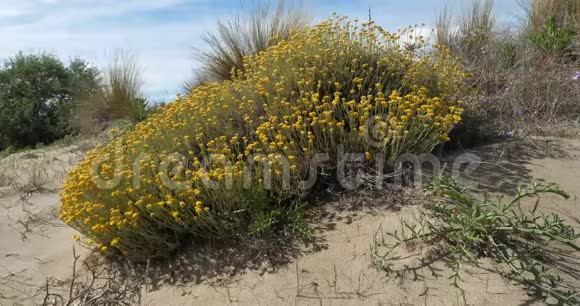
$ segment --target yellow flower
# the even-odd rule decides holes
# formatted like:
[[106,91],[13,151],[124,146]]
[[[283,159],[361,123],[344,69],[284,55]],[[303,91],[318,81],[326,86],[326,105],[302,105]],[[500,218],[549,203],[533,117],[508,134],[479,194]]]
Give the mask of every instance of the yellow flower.
[[365,159],[370,161],[372,158],[372,156],[370,152],[365,152]]
[[[337,17],[298,31],[288,40],[282,41],[259,54],[243,58],[245,71],[232,71],[231,80],[203,84],[193,89],[126,131],[113,131],[108,144],[97,146],[78,167],[72,170],[63,188],[60,218],[92,241],[111,241],[107,246],[132,251],[126,255],[144,258],[165,251],[166,245],[174,245],[173,241],[166,241],[166,230],[186,235],[203,236],[202,228],[218,230],[224,218],[238,218],[236,212],[255,202],[265,174],[283,174],[287,166],[294,172],[307,168],[315,153],[332,151],[340,144],[348,145],[350,149],[366,151],[364,155],[368,161],[380,154],[393,161],[403,152],[429,151],[431,147],[447,139],[447,134],[460,119],[463,110],[453,96],[463,96],[465,73],[446,48],[431,48],[415,33],[409,38],[410,30],[391,34],[374,23],[355,24],[344,17]],[[291,175],[288,190],[281,191],[281,176],[271,180],[271,193],[283,200],[301,195],[300,176]],[[369,149],[368,137],[385,140],[385,145]],[[220,209],[218,215],[203,216],[209,209],[204,203]],[[419,47],[411,49],[399,41],[403,36]],[[184,189],[168,186],[167,181],[183,183]],[[100,188],[94,183],[103,179],[108,190]],[[246,176],[253,183],[247,191]],[[201,223],[192,227],[188,222]],[[176,152],[185,156],[177,158]]]

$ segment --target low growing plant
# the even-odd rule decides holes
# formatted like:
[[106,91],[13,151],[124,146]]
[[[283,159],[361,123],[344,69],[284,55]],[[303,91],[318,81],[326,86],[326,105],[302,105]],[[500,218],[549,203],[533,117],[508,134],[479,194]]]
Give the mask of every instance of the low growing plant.
[[[105,253],[123,254],[136,260],[163,256],[182,245],[186,239],[226,239],[250,233],[262,235],[279,223],[295,223],[299,232],[305,231],[296,219],[302,214],[289,208],[305,191],[300,183],[310,175],[310,163],[317,153],[329,153],[330,160],[324,166],[336,169],[340,150],[364,154],[368,160],[380,156],[388,166],[403,152],[418,153],[429,152],[439,143],[448,139],[448,132],[461,118],[462,109],[459,97],[462,93],[464,73],[446,49],[428,48],[408,48],[408,44],[425,47],[425,41],[410,28],[392,34],[371,22],[360,23],[337,17],[297,33],[291,38],[255,56],[244,57],[244,71],[238,71],[232,81],[204,84],[155,113],[130,131],[114,132],[108,145],[97,147],[80,166],[71,172],[62,196],[61,218],[85,235]],[[412,42],[401,43],[401,36],[417,36]]]
[[462,264],[477,264],[478,259],[482,257],[490,258],[509,269],[508,277],[526,287],[530,293],[563,304],[577,305],[578,301],[577,292],[565,284],[563,280],[550,269],[550,250],[559,246],[580,252],[580,247],[576,242],[580,235],[557,214],[546,214],[538,210],[539,198],[529,210],[525,208],[522,200],[529,198],[537,198],[544,194],[551,194],[568,199],[569,195],[554,185],[535,184],[517,189],[516,197],[506,202],[502,198],[492,200],[486,197],[481,201],[473,197],[464,189],[459,187],[452,179],[444,177],[433,184],[431,190],[436,197],[433,201],[425,206],[427,216],[416,226],[403,221],[403,229],[376,236],[372,249],[374,265],[383,270],[390,271],[394,262],[397,258],[397,251],[406,246],[419,244],[438,245],[443,247],[446,261],[452,269],[451,277],[455,286],[460,287]]
[[544,28],[541,31],[531,34],[530,39],[534,46],[545,53],[555,55],[563,55],[570,51],[575,33],[573,28],[565,26],[559,26],[555,16],[551,16],[547,18]]

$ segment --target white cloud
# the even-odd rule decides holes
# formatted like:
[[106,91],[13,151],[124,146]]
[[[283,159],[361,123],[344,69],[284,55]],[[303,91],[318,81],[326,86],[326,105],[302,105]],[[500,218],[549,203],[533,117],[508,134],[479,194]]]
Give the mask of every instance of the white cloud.
[[0,19],[9,17],[12,18],[21,16],[25,13],[22,11],[17,9],[3,8],[4,9],[0,10]]
[[185,2],[182,0],[87,0],[83,1],[63,0],[22,0],[5,3],[0,10],[0,59],[12,56],[18,52],[50,52],[64,59],[81,57],[102,67],[106,64],[114,51],[120,49],[127,50],[136,55],[144,69],[144,90],[150,97],[167,96],[179,89],[180,85],[191,76],[195,62],[193,56],[193,47],[199,47],[202,32],[212,29],[217,16],[209,14],[196,18],[182,18],[174,21],[169,17],[162,21],[154,22],[138,19],[120,23],[118,19],[163,9],[170,9]]

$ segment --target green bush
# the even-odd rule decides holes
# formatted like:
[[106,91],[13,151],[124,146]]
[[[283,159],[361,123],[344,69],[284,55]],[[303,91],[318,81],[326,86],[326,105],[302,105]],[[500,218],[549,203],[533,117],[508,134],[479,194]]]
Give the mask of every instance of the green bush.
[[545,25],[541,31],[531,34],[530,39],[534,46],[545,53],[557,56],[565,55],[570,51],[575,33],[574,28],[558,25],[557,20],[555,16],[551,16],[546,19]]
[[48,143],[64,136],[70,132],[68,120],[75,96],[79,93],[88,90],[94,86],[98,74],[95,69],[90,67],[83,60],[73,60],[67,68],[58,58],[48,54],[30,55],[19,54],[13,58],[8,59],[0,70],[0,129],[3,133],[0,137],[0,149],[10,146],[20,147],[31,146],[41,143]]

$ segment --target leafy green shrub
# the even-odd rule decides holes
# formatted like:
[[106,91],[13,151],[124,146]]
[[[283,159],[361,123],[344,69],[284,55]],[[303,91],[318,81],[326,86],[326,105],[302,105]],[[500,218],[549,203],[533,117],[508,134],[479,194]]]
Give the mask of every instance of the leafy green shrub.
[[476,264],[479,257],[491,258],[509,269],[509,277],[525,286],[531,293],[540,295],[546,299],[554,299],[561,305],[566,304],[575,305],[579,302],[573,289],[566,286],[561,278],[551,273],[549,255],[552,249],[560,245],[580,252],[580,247],[576,242],[580,235],[557,214],[546,215],[538,210],[539,199],[530,210],[526,210],[522,204],[523,199],[537,197],[544,194],[552,194],[568,199],[569,195],[554,185],[542,185],[536,184],[518,189],[515,198],[506,202],[499,198],[495,202],[486,197],[482,202],[474,198],[452,180],[445,177],[434,183],[432,190],[437,199],[425,206],[428,215],[419,225],[404,224],[402,230],[376,235],[372,251],[375,265],[382,270],[390,271],[400,249],[405,246],[420,243],[442,246],[447,261],[453,272],[451,277],[458,288],[461,280],[460,267],[466,263]]
[[[181,97],[136,126],[134,130],[114,135],[108,145],[96,148],[79,167],[71,171],[62,195],[61,219],[85,235],[104,252],[125,255],[136,260],[163,256],[182,245],[186,239],[226,239],[250,233],[265,235],[272,229],[291,223],[297,233],[306,231],[300,225],[301,211],[291,208],[303,193],[302,181],[310,176],[310,163],[318,153],[328,153],[331,159],[321,166],[336,170],[341,152],[361,152],[371,165],[373,157],[381,158],[390,166],[402,152],[422,153],[431,151],[435,145],[448,139],[447,133],[460,120],[464,73],[447,49],[425,48],[408,48],[408,44],[424,46],[424,41],[410,28],[392,34],[370,22],[358,24],[340,16],[313,27],[301,30],[291,38],[257,55],[244,58],[244,71],[238,71],[233,80],[220,83],[208,83],[196,88],[186,97]],[[401,43],[401,36],[416,36],[413,42]]]
[[530,39],[536,48],[548,54],[557,55],[563,55],[569,52],[570,50],[575,32],[573,28],[558,25],[557,21],[555,16],[550,16],[546,21],[544,28],[539,32],[531,34]]
[[67,68],[58,58],[48,54],[32,55],[19,54],[13,58],[7,60],[0,72],[0,129],[3,133],[0,137],[0,149],[10,146],[20,147],[31,146],[41,143],[49,143],[69,133],[68,119],[74,98],[77,93],[93,86],[96,76],[95,70],[81,60],[73,60]]

